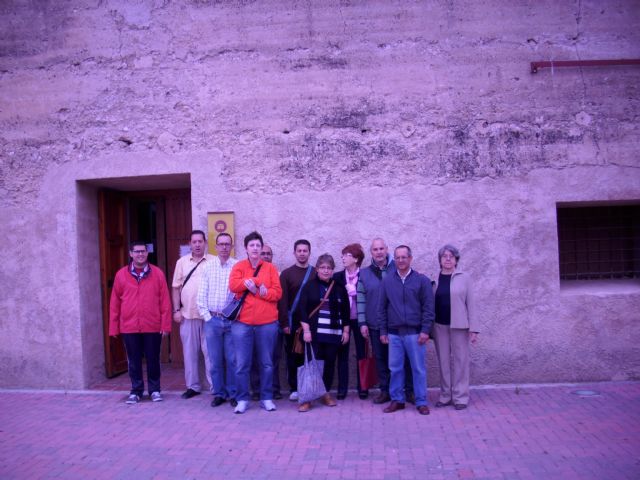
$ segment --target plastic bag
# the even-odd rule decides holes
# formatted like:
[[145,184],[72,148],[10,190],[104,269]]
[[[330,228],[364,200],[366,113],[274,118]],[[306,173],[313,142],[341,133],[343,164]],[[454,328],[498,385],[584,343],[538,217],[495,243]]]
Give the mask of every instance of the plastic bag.
[[[316,359],[313,349],[309,343],[305,343],[304,365],[299,367],[297,372],[298,394],[298,402],[303,403],[310,402],[322,396],[327,393],[324,384],[322,376],[325,361]],[[311,360],[306,351],[309,348],[311,352]]]

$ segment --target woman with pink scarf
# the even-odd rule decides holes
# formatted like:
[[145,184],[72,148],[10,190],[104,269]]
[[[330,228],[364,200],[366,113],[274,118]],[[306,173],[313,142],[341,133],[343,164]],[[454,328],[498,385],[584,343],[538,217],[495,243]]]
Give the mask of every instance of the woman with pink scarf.
[[[352,243],[343,248],[342,253],[342,261],[345,268],[343,271],[337,272],[333,275],[333,279],[345,287],[349,296],[350,312],[350,338],[354,338],[356,349],[356,356],[358,360],[365,357],[365,340],[359,330],[357,316],[357,307],[356,303],[357,299],[356,293],[360,270],[364,257],[364,252],[362,246],[357,243]],[[338,384],[337,399],[342,400],[346,398],[349,385],[349,358],[350,342],[340,346],[338,360]],[[368,399],[368,390],[361,390],[358,370],[356,367],[358,395],[360,399]]]

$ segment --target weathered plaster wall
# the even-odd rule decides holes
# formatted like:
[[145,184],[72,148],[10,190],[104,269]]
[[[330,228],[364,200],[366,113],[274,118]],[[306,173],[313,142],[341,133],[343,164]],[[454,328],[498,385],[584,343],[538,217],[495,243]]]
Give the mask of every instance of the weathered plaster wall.
[[361,2],[153,2],[12,2],[0,6],[0,127],[3,296],[0,300],[0,386],[82,387],[100,375],[102,364],[95,185],[109,178],[191,173],[194,227],[205,227],[207,210],[234,210],[241,235],[257,227],[273,245],[280,268],[289,265],[292,242],[303,235],[312,240],[315,254],[325,250],[337,255],[344,244],[383,234],[392,246],[402,242],[414,246],[416,268],[433,276],[437,271],[435,252],[444,242],[456,242],[463,251],[462,266],[476,278],[485,333],[474,355],[474,383],[640,378],[640,287],[561,290],[558,279],[555,204],[559,201],[640,200],[639,70],[635,68],[558,69],[529,74],[530,60],[640,58],[640,9],[636,1],[527,2],[523,1]]

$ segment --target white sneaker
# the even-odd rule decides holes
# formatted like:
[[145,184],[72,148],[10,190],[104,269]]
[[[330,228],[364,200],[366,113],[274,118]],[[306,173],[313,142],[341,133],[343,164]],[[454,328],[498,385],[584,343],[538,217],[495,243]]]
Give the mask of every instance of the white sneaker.
[[247,410],[249,402],[247,401],[240,400],[234,410],[235,415],[236,414],[242,414]]
[[136,404],[140,401],[140,397],[136,394],[130,394],[126,400],[125,401],[126,404]]
[[261,401],[261,403],[262,408],[263,408],[267,411],[274,411],[276,410],[276,406],[272,400],[265,400]]
[[298,401],[299,396],[297,391],[293,391],[295,392],[291,392],[291,394],[289,396],[289,400],[292,401]]
[[160,392],[158,391],[154,391],[156,392],[152,392],[151,396],[151,400],[154,402],[159,402],[163,401],[163,398]]

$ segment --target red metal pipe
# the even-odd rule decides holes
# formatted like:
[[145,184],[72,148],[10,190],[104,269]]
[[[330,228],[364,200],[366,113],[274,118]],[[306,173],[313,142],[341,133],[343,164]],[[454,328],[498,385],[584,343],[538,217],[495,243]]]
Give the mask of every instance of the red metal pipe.
[[545,68],[568,67],[583,67],[606,66],[619,66],[640,65],[640,59],[617,59],[615,60],[589,60],[567,61],[545,61],[531,62],[531,73],[537,73],[539,69]]

